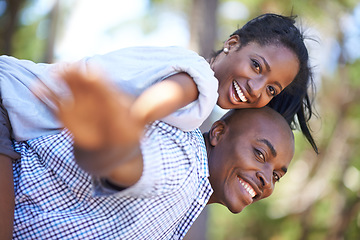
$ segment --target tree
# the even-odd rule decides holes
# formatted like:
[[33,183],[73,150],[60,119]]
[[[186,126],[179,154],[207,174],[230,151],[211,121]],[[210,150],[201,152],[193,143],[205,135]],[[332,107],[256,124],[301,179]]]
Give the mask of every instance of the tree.
[[19,13],[23,6],[26,1],[27,0],[1,0],[1,4],[6,7],[4,12],[0,17],[0,26],[2,26],[0,29],[0,34],[2,37],[0,41],[0,47],[2,54],[12,55],[12,51],[13,41],[14,35],[19,24],[18,19],[19,21]]
[[[29,14],[36,17],[30,22],[26,22],[20,21],[22,17],[37,1],[33,0],[0,0],[0,4],[4,5],[4,11],[2,15],[0,15],[0,33],[2,37],[0,41],[0,48],[1,54],[11,55],[20,58],[28,59],[41,62],[53,62],[53,53],[59,25],[59,14],[60,10],[59,5],[59,0],[54,0],[49,11],[41,14],[35,14],[35,12],[30,12]],[[39,34],[40,31],[43,34]]]

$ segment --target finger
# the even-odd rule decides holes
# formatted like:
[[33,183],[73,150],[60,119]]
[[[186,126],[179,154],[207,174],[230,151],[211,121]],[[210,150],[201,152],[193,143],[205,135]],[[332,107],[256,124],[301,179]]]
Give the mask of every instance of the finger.
[[64,72],[61,75],[62,80],[67,84],[73,94],[74,98],[77,98],[85,95],[94,94],[99,97],[106,95],[109,90],[113,89],[113,87],[110,87],[105,79],[104,75],[101,75],[100,72],[88,69],[87,71],[82,71],[78,68],[71,66]]

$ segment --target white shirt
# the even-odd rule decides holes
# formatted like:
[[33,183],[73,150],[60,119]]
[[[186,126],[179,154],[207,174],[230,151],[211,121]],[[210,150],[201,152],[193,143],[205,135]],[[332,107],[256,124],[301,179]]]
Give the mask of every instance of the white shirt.
[[[205,59],[192,51],[178,47],[133,47],[119,50],[103,55],[97,55],[79,60],[80,65],[85,71],[91,67],[101,68],[111,80],[124,90],[137,96],[151,85],[179,72],[186,72],[194,79],[199,91],[199,96],[197,100],[163,119],[162,120],[185,131],[190,131],[200,126],[210,114],[217,101],[218,95],[218,82],[214,75],[214,73]],[[45,105],[46,99],[40,100],[35,97],[32,91],[34,83],[40,80],[56,93],[61,94],[69,94],[65,85],[57,79],[57,74],[63,70],[67,63],[47,64],[38,64],[25,60],[20,60],[6,56],[0,56],[0,73],[1,95],[4,107],[7,109],[13,129],[15,140],[25,140],[61,131],[62,126],[53,115],[52,111],[53,107],[49,104]]]

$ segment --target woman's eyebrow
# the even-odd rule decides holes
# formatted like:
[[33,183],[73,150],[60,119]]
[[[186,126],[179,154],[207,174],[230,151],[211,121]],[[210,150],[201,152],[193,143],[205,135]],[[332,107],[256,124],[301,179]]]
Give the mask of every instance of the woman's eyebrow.
[[262,59],[268,72],[272,71],[271,70],[270,66],[264,57],[257,54],[256,54],[258,57]]
[[263,143],[270,149],[271,153],[273,156],[274,157],[278,156],[277,155],[277,153],[274,147],[271,142],[266,139],[259,139],[258,141]]
[[[270,66],[264,57],[260,55],[257,54],[255,55],[262,59],[268,72],[272,71],[271,70],[271,67]],[[280,89],[281,92],[283,89],[282,85],[278,82],[275,82],[275,83]]]
[[280,89],[281,92],[283,89],[282,85],[277,81],[273,84],[276,84]]

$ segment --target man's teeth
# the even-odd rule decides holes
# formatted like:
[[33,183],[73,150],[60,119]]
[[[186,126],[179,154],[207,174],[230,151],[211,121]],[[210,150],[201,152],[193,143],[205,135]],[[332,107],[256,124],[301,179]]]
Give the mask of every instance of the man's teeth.
[[233,81],[234,88],[236,89],[237,94],[242,102],[247,102],[247,99],[244,95],[236,81]]
[[243,179],[238,178],[240,183],[241,183],[241,184],[246,190],[250,195],[253,199],[256,195],[256,194],[253,188],[247,183],[243,181],[241,180]]

